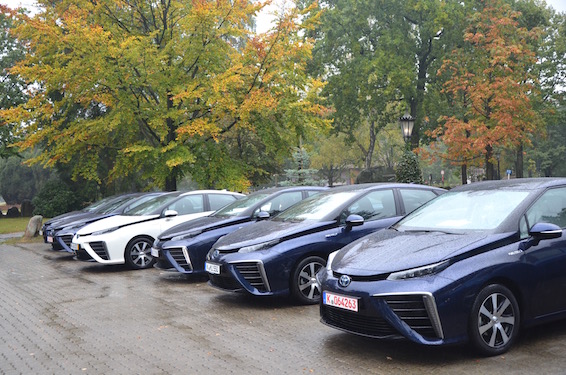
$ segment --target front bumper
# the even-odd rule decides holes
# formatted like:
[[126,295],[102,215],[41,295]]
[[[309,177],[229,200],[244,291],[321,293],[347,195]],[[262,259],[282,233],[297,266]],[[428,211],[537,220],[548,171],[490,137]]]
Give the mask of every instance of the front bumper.
[[235,292],[240,291],[244,291],[254,295],[265,296],[277,294],[271,290],[263,262],[259,260],[250,260],[246,261],[238,261],[227,263],[218,263],[214,261],[206,261],[212,264],[220,265],[220,274],[208,273],[209,279],[209,284],[219,289]]
[[340,330],[362,336],[380,339],[407,339],[416,343],[428,345],[440,345],[460,343],[467,340],[467,319],[460,319],[464,317],[455,311],[454,304],[464,305],[456,295],[447,293],[444,287],[450,284],[450,280],[438,278],[424,282],[417,280],[392,281],[388,280],[370,281],[360,281],[352,280],[348,287],[341,287],[338,283],[338,278],[325,271],[318,274],[324,297],[329,293],[356,299],[359,310],[355,312],[330,305],[323,299],[320,305],[321,323]]

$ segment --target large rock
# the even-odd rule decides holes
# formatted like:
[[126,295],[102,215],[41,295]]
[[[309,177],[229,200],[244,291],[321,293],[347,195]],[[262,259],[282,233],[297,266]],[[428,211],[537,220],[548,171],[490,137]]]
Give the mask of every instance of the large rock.
[[26,230],[24,234],[24,238],[28,238],[27,239],[38,236],[42,226],[42,222],[43,218],[41,215],[36,215],[32,217],[28,223]]
[[21,217],[20,211],[19,211],[17,207],[12,207],[8,209],[6,215],[7,218],[16,218]]

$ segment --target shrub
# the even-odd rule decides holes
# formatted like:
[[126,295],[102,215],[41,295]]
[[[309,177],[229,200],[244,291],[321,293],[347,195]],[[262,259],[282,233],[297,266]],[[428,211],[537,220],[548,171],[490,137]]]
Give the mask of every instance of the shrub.
[[401,162],[397,166],[396,171],[396,181],[402,183],[415,183],[422,184],[423,182],[422,174],[417,157],[413,152],[407,151],[403,154]]
[[33,198],[32,203],[35,208],[34,211],[34,215],[41,215],[44,217],[54,217],[61,214],[82,208],[81,205],[81,199],[70,189],[68,185],[61,181],[57,180],[49,180],[41,189],[37,195]]

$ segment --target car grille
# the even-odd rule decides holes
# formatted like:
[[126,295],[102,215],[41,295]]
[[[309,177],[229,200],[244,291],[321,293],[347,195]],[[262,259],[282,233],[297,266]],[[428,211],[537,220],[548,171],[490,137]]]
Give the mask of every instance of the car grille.
[[389,306],[399,317],[401,319],[415,331],[427,338],[438,338],[438,335],[436,334],[434,329],[424,301],[425,296],[421,294],[411,294],[407,295],[397,295],[387,296],[384,298]]
[[257,289],[258,291],[263,292],[269,291],[268,285],[264,276],[263,267],[261,263],[257,262],[243,262],[241,263],[235,263],[233,264],[236,269],[242,276],[245,280],[249,282],[251,286]]
[[358,312],[352,312],[325,305],[321,305],[321,315],[324,322],[330,325],[350,332],[372,337],[381,338],[397,336],[398,334],[384,319],[380,317],[363,315]]
[[74,235],[62,235],[60,237],[63,243],[68,247],[70,247],[72,242],[73,236]]
[[105,243],[100,241],[101,242],[93,242],[89,243],[89,244],[92,249],[100,258],[104,260],[108,260],[109,259]]
[[170,254],[173,259],[173,261],[177,263],[177,265],[181,267],[185,270],[188,271],[192,271],[192,267],[191,265],[185,257],[184,253],[183,252],[183,248],[168,248],[163,250],[169,251]]

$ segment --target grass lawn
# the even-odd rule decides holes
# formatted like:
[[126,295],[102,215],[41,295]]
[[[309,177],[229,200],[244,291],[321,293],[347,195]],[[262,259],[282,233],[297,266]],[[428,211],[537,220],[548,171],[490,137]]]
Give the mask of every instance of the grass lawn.
[[20,232],[25,232],[27,225],[29,222],[30,218],[10,218],[2,217],[0,220],[0,234],[4,234]]

